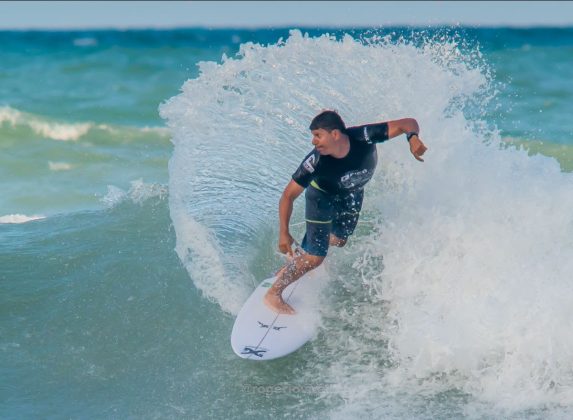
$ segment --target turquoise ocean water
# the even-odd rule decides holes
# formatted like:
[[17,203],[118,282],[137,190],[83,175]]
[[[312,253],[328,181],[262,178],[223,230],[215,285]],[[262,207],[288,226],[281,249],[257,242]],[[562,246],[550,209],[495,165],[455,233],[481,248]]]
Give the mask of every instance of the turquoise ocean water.
[[[573,283],[573,176],[573,84],[573,28],[286,29],[217,29],[44,32],[31,30],[0,33],[0,418],[16,418],[401,418],[565,418],[573,416]],[[302,158],[310,149],[309,120],[324,107],[337,109],[349,125],[411,116],[418,119],[428,151],[423,165],[412,158],[402,137],[378,146],[379,166],[367,192],[359,229],[346,248],[333,250],[326,266],[329,285],[321,297],[321,326],[315,339],[293,355],[266,364],[237,359],[228,342],[234,317],[255,284],[282,264],[276,251],[279,195]],[[300,239],[303,233],[303,200],[297,200],[291,230]]]

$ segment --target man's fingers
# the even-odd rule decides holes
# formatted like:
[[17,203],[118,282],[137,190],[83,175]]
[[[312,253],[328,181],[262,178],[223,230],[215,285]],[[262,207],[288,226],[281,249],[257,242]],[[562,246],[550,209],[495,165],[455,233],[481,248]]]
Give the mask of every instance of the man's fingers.
[[293,256],[293,252],[291,246],[284,245],[279,247],[280,252],[287,255],[288,256],[292,258]]
[[422,144],[421,144],[412,152],[415,158],[419,161],[424,162],[424,160],[420,157],[426,152],[427,148]]

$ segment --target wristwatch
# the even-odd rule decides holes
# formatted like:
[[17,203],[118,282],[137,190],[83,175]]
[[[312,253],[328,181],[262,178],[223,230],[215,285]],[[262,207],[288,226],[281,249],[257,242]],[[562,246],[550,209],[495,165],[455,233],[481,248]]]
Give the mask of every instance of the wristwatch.
[[410,141],[413,136],[418,136],[418,133],[416,132],[410,132],[406,133],[408,143]]

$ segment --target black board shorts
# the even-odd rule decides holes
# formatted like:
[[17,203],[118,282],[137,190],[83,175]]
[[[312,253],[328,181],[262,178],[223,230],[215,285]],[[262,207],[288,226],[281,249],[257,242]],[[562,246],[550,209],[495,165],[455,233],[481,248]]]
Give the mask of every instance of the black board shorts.
[[313,181],[306,190],[305,194],[306,206],[305,212],[306,224],[306,233],[301,244],[302,248],[309,254],[317,256],[326,256],[328,251],[330,234],[334,234],[339,239],[346,240],[353,233],[358,221],[364,194],[364,190],[360,189],[335,195],[330,194],[323,190]]

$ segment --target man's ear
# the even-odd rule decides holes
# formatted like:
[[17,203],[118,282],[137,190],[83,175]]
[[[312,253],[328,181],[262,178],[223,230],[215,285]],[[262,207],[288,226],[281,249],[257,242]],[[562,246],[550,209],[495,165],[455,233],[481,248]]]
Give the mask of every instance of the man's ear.
[[333,129],[331,133],[336,141],[338,141],[340,139],[341,135],[341,131],[338,129]]

